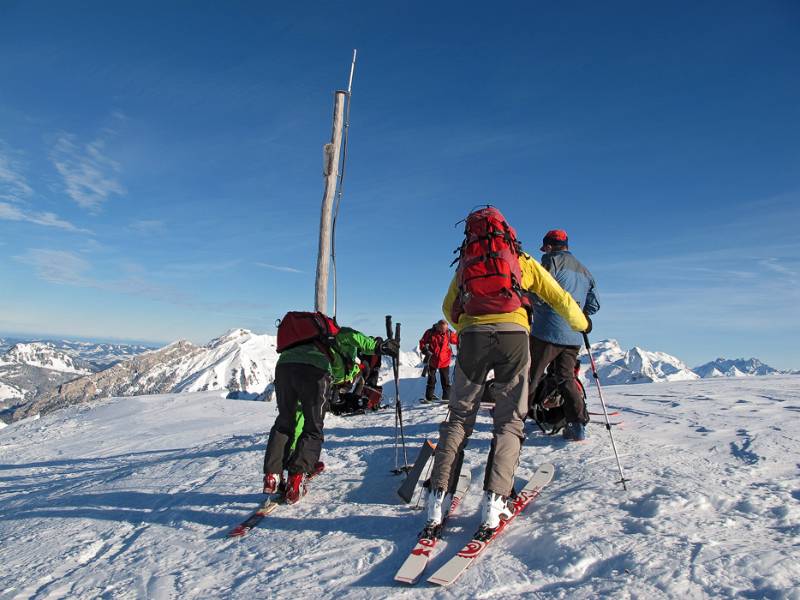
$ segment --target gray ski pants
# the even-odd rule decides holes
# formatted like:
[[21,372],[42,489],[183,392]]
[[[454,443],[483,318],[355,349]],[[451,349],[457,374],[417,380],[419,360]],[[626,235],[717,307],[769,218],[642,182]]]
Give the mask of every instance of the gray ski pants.
[[447,489],[453,465],[458,455],[464,448],[473,430],[489,370],[494,370],[494,391],[495,403],[493,438],[487,463],[483,489],[505,496],[510,494],[524,436],[523,421],[528,409],[528,377],[530,358],[527,330],[517,325],[509,324],[470,326],[459,333],[458,354],[449,404],[449,418],[440,425],[440,433],[431,478],[431,489]]

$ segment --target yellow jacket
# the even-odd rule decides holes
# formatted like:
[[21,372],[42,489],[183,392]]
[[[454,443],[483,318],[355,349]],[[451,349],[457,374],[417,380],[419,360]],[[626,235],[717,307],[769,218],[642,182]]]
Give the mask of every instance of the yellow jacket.
[[[554,309],[576,331],[584,331],[588,326],[588,322],[579,306],[571,295],[561,287],[548,271],[529,255],[523,253],[518,257],[521,271],[521,287],[535,294]],[[530,325],[527,311],[521,307],[510,313],[490,314],[474,316],[462,314],[456,324],[451,322],[451,309],[458,293],[456,278],[454,275],[444,300],[442,307],[445,317],[457,331],[473,325],[505,323],[515,323],[530,331]]]

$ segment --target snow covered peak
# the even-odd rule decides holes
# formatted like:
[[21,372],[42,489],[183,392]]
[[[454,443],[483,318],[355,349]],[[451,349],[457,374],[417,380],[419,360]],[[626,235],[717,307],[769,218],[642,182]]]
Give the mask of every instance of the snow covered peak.
[[85,374],[91,372],[77,365],[71,356],[55,348],[52,343],[36,342],[18,343],[13,346],[4,354],[0,358],[0,364],[21,364],[68,373]]
[[721,357],[694,368],[694,372],[703,378],[720,377],[735,377],[777,374],[779,371],[765,364],[756,358],[750,358],[726,359]]
[[249,340],[254,334],[249,330],[242,328],[235,328],[230,330],[221,336],[213,339],[205,346],[208,348],[216,348],[227,344],[234,343],[240,344]]
[[[610,339],[592,344],[592,352],[602,384],[612,384],[641,383],[699,379],[694,373],[679,359],[666,353],[649,351],[637,346],[625,352],[616,340]],[[591,368],[584,349],[582,353],[583,363],[581,369],[581,375],[588,380],[591,376]]]
[[591,345],[593,352],[606,353],[619,353],[620,355],[625,354],[617,339],[607,339],[596,342]]

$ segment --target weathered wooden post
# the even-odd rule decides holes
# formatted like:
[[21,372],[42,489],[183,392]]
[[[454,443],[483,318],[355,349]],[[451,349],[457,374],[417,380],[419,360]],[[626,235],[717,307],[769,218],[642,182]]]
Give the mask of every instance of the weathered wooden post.
[[[336,219],[343,192],[349,121],[350,100],[357,52],[354,48],[347,91],[337,90],[334,95],[334,109],[332,133],[330,143],[325,144],[323,150],[323,173],[325,180],[325,187],[322,204],[320,222],[320,231],[315,289],[315,310],[328,314],[327,309],[327,299],[329,268],[332,259],[334,271],[334,288],[333,317],[336,317],[336,282],[335,239]],[[336,207],[333,217],[334,198]],[[341,175],[338,169],[341,161]],[[347,104],[345,120],[345,101]]]
[[323,168],[323,174],[325,178],[325,186],[321,210],[318,255],[315,290],[315,310],[320,311],[327,314],[327,297],[331,242],[331,218],[334,199],[336,193],[340,156],[341,138],[343,123],[344,108],[347,92],[338,89],[334,95],[334,110],[331,142],[324,145]]

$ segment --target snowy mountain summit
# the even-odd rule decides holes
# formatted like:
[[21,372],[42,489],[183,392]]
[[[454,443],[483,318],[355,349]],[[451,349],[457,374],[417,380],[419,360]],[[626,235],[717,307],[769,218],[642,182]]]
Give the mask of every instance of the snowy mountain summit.
[[756,358],[744,359],[745,358],[733,359],[718,358],[714,360],[694,368],[693,371],[698,374],[701,378],[726,377],[759,376],[775,374],[779,373],[779,371],[763,363]]
[[[700,377],[678,358],[663,352],[646,351],[638,346],[626,351],[622,349],[617,340],[609,339],[592,344],[592,351],[602,384],[623,384],[694,380]],[[590,364],[584,349],[582,356],[581,375],[586,381],[592,377]]]

